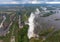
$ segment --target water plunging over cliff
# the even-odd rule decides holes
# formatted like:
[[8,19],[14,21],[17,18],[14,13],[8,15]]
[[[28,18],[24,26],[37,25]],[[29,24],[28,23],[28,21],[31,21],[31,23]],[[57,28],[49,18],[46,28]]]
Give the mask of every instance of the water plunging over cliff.
[[40,13],[39,9],[37,8],[34,14],[32,11],[31,14],[28,20],[29,21],[28,25],[29,25],[28,33],[28,37],[29,39],[35,36],[34,31],[34,25],[35,27],[34,23],[34,19],[36,15]]

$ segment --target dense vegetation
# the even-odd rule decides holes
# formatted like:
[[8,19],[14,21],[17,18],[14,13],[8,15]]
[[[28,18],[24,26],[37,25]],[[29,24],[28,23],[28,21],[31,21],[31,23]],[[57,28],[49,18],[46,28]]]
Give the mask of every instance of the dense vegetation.
[[18,42],[29,42],[29,40],[27,36],[28,28],[29,27],[25,25],[23,28],[18,31]]
[[42,17],[46,17],[52,15],[52,13],[45,13],[45,15],[44,13]]

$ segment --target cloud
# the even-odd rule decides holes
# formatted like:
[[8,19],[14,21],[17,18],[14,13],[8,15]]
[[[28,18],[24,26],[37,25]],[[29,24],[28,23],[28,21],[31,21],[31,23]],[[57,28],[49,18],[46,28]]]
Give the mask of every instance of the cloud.
[[19,3],[14,1],[12,2],[0,2],[0,4],[19,4]]
[[46,2],[46,4],[60,4],[60,2]]
[[43,1],[48,2],[46,1],[50,2],[55,1],[60,1],[60,0],[13,0],[16,1]]
[[[13,0],[19,2],[20,4],[26,4],[26,3],[30,3],[30,4],[41,4],[41,3],[48,3],[48,4],[51,3],[52,5],[53,3],[57,3],[58,2],[59,3],[60,0]],[[48,3],[48,2],[50,2]]]
[[44,3],[51,4],[56,4],[54,3],[60,4],[60,0],[7,0],[3,1],[3,0],[2,1],[0,0],[0,4],[40,4]]

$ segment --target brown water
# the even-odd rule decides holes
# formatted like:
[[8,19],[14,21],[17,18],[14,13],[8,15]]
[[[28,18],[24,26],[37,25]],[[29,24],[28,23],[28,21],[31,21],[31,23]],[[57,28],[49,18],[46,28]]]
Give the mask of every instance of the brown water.
[[49,25],[52,26],[54,26],[55,29],[58,30],[60,29],[60,13],[56,13],[58,14],[53,14],[47,17],[42,17],[44,23],[48,24],[47,27],[49,27]]

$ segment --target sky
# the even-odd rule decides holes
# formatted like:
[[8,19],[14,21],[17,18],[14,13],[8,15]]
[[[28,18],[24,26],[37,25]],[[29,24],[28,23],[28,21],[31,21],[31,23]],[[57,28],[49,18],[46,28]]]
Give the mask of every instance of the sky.
[[52,4],[60,4],[60,0],[0,0],[0,4],[24,4],[28,3],[33,4],[39,4],[43,3]]

